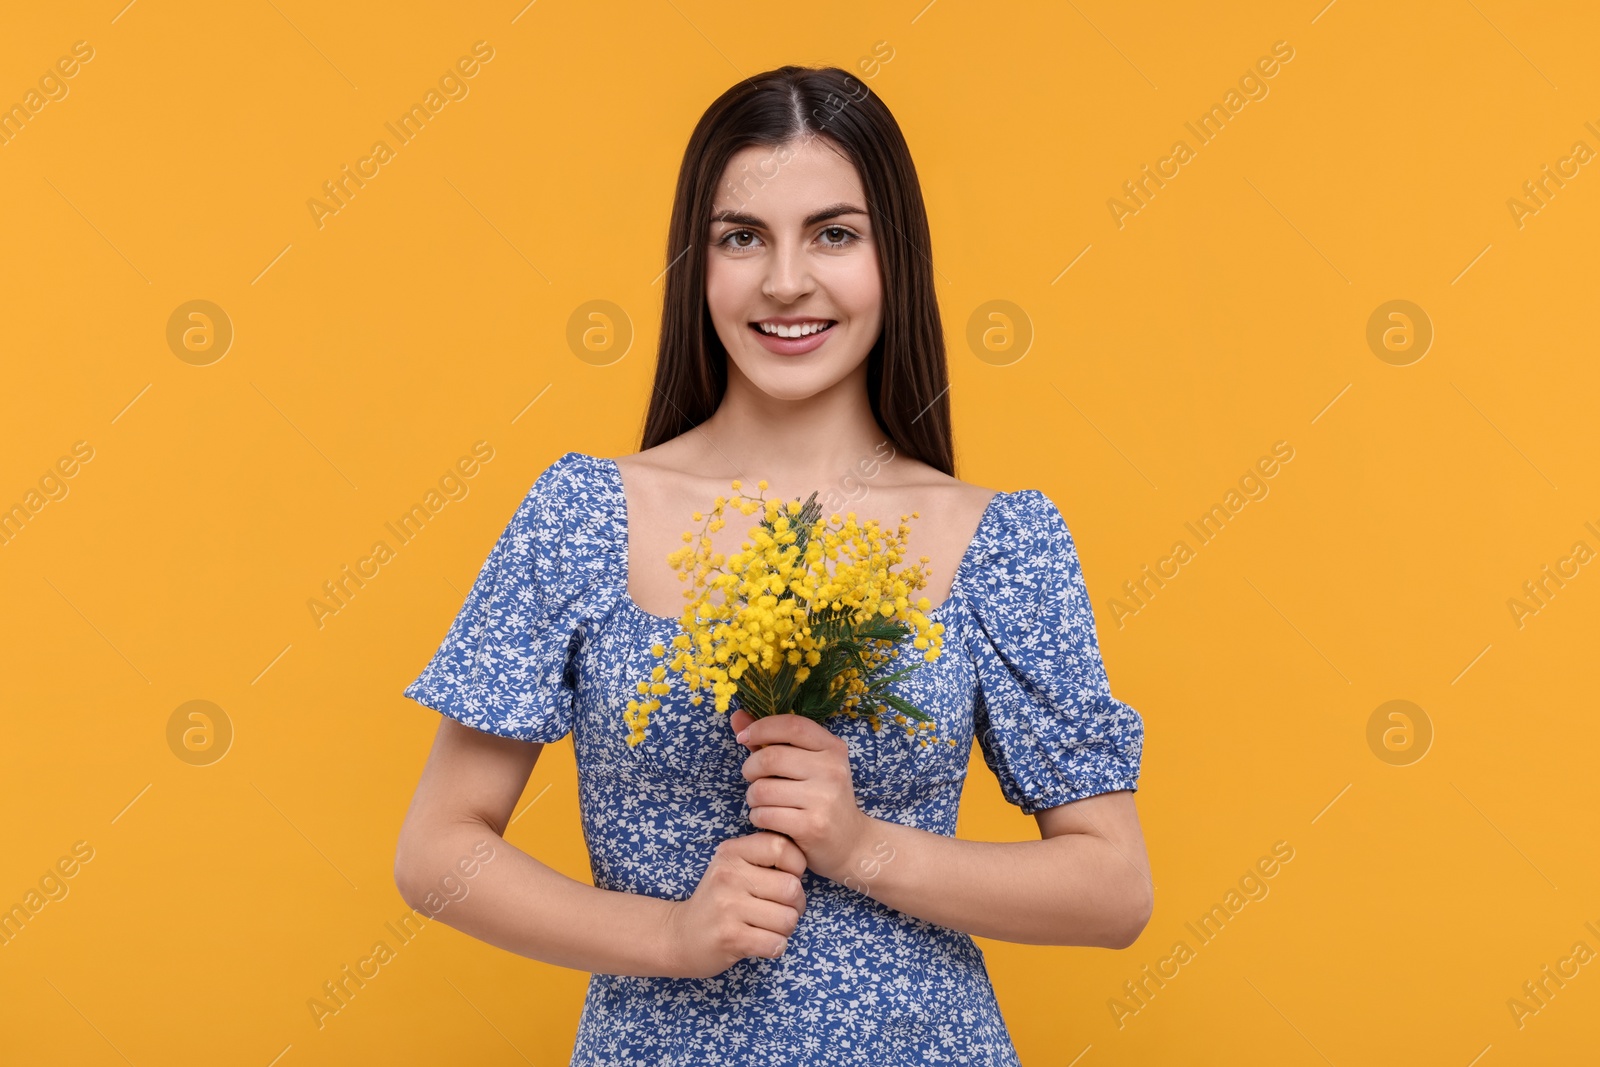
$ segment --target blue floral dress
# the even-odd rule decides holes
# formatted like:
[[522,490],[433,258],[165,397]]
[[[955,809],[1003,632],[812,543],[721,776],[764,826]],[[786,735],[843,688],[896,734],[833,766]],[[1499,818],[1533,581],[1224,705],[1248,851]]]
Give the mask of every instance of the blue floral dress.
[[[498,539],[437,651],[404,695],[473,727],[500,736],[549,743],[573,735],[582,823],[596,887],[680,900],[692,895],[720,840],[752,833],[741,766],[747,755],[722,714],[690,703],[680,679],[651,717],[644,742],[629,748],[622,707],[657,661],[649,648],[680,633],[679,621],[642,610],[628,594],[628,519],[620,470],[613,460],[568,451],[539,476]],[[943,654],[896,684],[896,692],[936,718],[938,734],[958,741],[924,745],[888,722],[875,733],[865,718],[832,717],[828,728],[845,739],[859,803],[868,815],[952,836],[974,739],[1007,800],[1028,814],[1107,791],[1136,789],[1143,741],[1142,716],[1111,696],[1075,546],[1060,512],[1042,491],[1025,489],[993,496],[956,571],[952,594],[929,615],[945,625]],[[729,1065],[1019,1064],[979,949],[968,934],[915,918],[808,870],[802,879],[808,906],[780,958],[744,959],[710,980],[593,974],[581,1014],[571,1064],[650,1067]]]

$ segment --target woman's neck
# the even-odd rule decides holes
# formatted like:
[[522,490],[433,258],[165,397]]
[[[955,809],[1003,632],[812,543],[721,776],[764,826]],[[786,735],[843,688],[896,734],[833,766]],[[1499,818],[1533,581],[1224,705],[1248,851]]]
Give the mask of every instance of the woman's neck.
[[849,376],[824,392],[797,399],[774,397],[735,375],[730,378],[728,390],[715,413],[688,434],[698,455],[695,467],[703,471],[725,470],[728,478],[746,478],[745,491],[754,491],[756,481],[766,478],[773,486],[819,484],[881,457],[888,439],[872,413],[863,373]]

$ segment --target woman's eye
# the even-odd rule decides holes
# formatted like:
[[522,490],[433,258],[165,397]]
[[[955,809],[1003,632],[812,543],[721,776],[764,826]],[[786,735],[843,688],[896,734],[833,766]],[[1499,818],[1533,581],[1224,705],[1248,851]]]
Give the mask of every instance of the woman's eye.
[[[735,250],[748,250],[757,246],[760,239],[754,232],[747,229],[735,229],[727,232],[716,242],[719,246]],[[860,239],[852,230],[842,226],[831,226],[820,231],[820,236],[825,246],[831,248],[843,248]]]

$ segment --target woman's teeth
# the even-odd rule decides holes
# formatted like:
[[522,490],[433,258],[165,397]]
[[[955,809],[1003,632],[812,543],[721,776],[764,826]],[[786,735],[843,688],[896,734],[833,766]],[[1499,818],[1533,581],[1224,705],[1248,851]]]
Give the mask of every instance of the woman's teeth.
[[833,324],[828,321],[818,321],[793,325],[772,324],[763,322],[754,324],[761,332],[771,335],[787,338],[797,338],[817,332]]

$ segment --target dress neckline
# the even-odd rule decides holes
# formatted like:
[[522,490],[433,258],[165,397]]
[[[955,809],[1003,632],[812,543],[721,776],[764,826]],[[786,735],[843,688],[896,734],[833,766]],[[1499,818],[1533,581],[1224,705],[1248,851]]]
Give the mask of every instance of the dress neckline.
[[[615,514],[621,518],[620,553],[622,560],[620,568],[621,602],[636,614],[660,624],[673,623],[681,626],[681,618],[677,616],[663,616],[647,610],[635,601],[629,588],[631,576],[630,541],[630,516],[620,466],[614,458],[606,457],[602,461],[609,469]],[[980,516],[980,520],[955,569],[949,594],[940,603],[924,613],[930,621],[940,621],[945,612],[961,599],[959,587],[967,565],[983,538],[992,514],[1001,498],[1008,494],[1000,489],[989,500]]]

